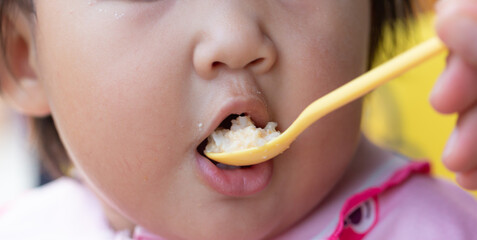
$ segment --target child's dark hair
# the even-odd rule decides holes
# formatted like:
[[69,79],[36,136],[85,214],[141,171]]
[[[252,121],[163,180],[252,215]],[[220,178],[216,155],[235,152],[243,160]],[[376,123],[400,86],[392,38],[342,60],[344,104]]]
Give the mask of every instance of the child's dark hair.
[[[63,145],[59,137],[54,124],[53,118],[50,116],[48,117],[31,119],[31,127],[33,143],[37,151],[38,155],[43,165],[51,176],[53,178],[65,175],[70,167],[70,162]],[[369,67],[380,44],[382,37],[382,29],[385,24],[390,24],[392,30],[396,20],[408,18],[412,15],[413,7],[412,0],[371,0],[371,29],[370,48],[369,57],[370,55]],[[1,49],[4,54],[6,47],[5,37],[8,30],[8,24],[6,14],[10,11],[22,11],[28,13],[34,18],[35,12],[34,0],[0,0],[0,25],[1,29],[0,34]]]

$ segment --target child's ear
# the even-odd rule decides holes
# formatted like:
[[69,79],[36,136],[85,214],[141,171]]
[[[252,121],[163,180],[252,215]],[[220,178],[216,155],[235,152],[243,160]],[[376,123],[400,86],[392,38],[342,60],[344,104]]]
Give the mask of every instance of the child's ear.
[[15,14],[7,14],[4,19],[4,54],[1,58],[0,65],[0,88],[2,97],[16,109],[29,116],[40,117],[46,116],[50,114],[50,109],[46,95],[43,89],[42,83],[38,77],[36,52],[33,32],[30,21],[25,13],[19,11]]

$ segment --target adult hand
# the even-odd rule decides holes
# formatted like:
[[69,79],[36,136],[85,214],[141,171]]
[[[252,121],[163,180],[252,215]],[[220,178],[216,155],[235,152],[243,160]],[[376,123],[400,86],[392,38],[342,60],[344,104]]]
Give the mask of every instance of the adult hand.
[[442,156],[444,164],[448,169],[457,173],[457,182],[463,187],[469,189],[477,189],[477,0],[440,0],[436,6],[437,17],[436,28],[438,34],[441,39],[447,46],[450,51],[447,61],[446,68],[435,85],[430,99],[431,103],[436,110],[444,114],[454,113],[458,113],[458,119],[456,127],[447,144]]

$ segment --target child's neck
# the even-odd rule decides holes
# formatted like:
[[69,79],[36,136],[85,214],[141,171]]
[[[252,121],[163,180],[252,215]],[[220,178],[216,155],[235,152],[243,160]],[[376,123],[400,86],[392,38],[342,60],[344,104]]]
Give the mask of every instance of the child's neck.
[[134,230],[135,226],[135,224],[134,224],[102,200],[100,200],[102,204],[103,208],[104,214],[109,223],[110,226],[115,232],[127,230],[128,231],[132,234]]
[[105,219],[109,225],[112,230],[116,232],[124,231],[128,231],[132,235],[134,231],[135,224],[129,220],[109,205],[106,201],[101,198],[101,195],[96,192],[93,187],[89,186],[89,184],[84,179],[83,173],[75,168],[74,177],[87,187],[90,191],[94,193],[101,205]]

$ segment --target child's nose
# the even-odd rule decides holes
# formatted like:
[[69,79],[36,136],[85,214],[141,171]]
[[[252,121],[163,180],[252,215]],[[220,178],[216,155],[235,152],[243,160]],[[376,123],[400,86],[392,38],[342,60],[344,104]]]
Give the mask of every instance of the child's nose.
[[205,79],[212,79],[221,71],[245,70],[250,71],[255,74],[263,74],[269,71],[275,63],[277,55],[276,48],[270,37],[262,30],[256,17],[252,17],[249,12],[241,12],[238,10],[232,10],[225,12],[221,11],[203,22],[208,22],[202,26],[200,39],[196,45],[193,54],[193,62],[195,69],[200,76]]

